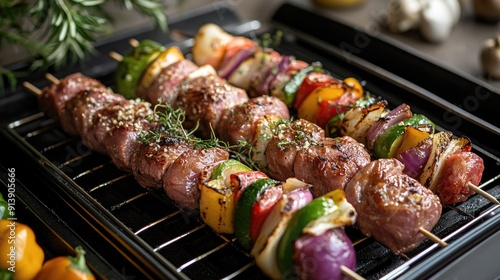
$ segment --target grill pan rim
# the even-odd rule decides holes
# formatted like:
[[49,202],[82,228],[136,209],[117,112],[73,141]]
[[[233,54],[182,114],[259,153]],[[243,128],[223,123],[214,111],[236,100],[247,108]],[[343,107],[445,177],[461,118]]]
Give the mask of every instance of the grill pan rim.
[[[45,165],[46,164],[43,159],[38,158],[38,160],[42,160],[39,162],[43,165]],[[58,168],[54,169],[55,166],[51,166],[52,170],[53,168],[52,172],[56,172],[56,174],[58,169],[56,169]],[[29,153],[30,153],[34,152],[30,150]],[[65,178],[66,181],[69,178]],[[88,197],[84,198],[87,199],[88,199]],[[49,163],[51,164],[50,161]],[[53,175],[52,173],[51,175]],[[78,189],[80,189],[79,187]],[[121,222],[120,223],[121,225]]]

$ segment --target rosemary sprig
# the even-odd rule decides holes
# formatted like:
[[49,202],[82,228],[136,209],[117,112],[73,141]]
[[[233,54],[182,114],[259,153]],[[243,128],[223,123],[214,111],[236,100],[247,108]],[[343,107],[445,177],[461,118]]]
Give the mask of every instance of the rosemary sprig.
[[[102,7],[106,2],[105,0],[41,0],[37,1],[17,0],[0,0],[0,46],[7,44],[12,47],[19,47],[26,50],[33,60],[29,71],[34,73],[44,71],[52,67],[56,69],[73,66],[78,63],[85,64],[89,56],[95,53],[94,43],[99,35],[109,34],[112,30],[111,21],[113,16]],[[127,9],[137,11],[144,16],[150,18],[157,27],[163,31],[167,31],[167,21],[165,11],[166,7],[161,0],[115,0],[118,4]],[[0,73],[0,96],[7,90],[3,81],[10,85],[10,91],[15,88],[17,75],[5,68]]]

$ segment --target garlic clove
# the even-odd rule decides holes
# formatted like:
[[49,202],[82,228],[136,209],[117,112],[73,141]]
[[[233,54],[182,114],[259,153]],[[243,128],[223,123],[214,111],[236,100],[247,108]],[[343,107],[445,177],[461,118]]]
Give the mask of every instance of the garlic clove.
[[496,22],[500,20],[500,0],[474,0],[473,3],[473,7],[474,13],[476,17],[482,20],[489,22]]
[[443,0],[448,7],[453,19],[453,25],[456,25],[460,19],[462,14],[462,9],[459,0]]
[[447,4],[442,0],[433,0],[428,2],[423,8],[421,14],[420,32],[425,39],[431,42],[438,43],[442,42],[447,39],[450,35],[454,25],[454,16],[450,10]]
[[391,32],[397,33],[401,33],[406,32],[413,29],[417,29],[419,25],[420,21],[420,14],[422,7],[421,1],[417,0],[393,0],[389,5],[389,15],[387,24],[388,28]]
[[494,79],[500,79],[500,34],[496,38],[492,38],[484,41],[483,46],[480,53],[480,60],[483,73],[486,77]]

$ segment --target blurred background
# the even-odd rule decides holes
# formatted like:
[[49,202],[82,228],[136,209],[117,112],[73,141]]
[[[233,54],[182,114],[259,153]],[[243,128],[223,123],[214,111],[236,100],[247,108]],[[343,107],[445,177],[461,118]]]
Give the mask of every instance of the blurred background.
[[[243,21],[250,20],[260,20],[264,26],[268,23],[276,9],[284,2],[291,2],[303,6],[320,15],[332,18],[357,27],[361,30],[373,34],[383,36],[404,47],[416,51],[423,57],[431,60],[442,67],[448,67],[465,75],[486,81],[496,87],[500,87],[498,80],[500,73],[500,52],[496,54],[496,49],[490,52],[488,60],[493,65],[485,66],[479,57],[487,44],[491,49],[492,40],[499,34],[498,17],[500,10],[500,1],[494,0],[442,0],[430,1],[435,3],[442,2],[446,5],[459,5],[459,11],[452,25],[448,26],[448,30],[443,33],[443,27],[450,23],[443,22],[442,18],[451,18],[451,10],[428,9],[426,32],[422,31],[423,27],[414,22],[412,28],[399,28],[406,30],[400,31],[391,30],[390,21],[399,21],[408,20],[409,15],[404,19],[400,17],[402,8],[414,9],[418,0],[251,0],[163,0],[167,21],[187,14],[201,8],[217,7],[221,5],[227,5],[233,8]],[[128,9],[122,5],[121,1],[103,1],[102,8],[110,15],[109,22],[112,26],[104,32],[96,35],[97,42],[154,24],[153,19],[141,13],[139,9]],[[0,56],[0,61],[3,66],[8,66],[29,58],[27,51],[15,44],[10,44],[2,40]],[[122,2],[126,3],[157,2],[151,0],[130,0]],[[429,34],[436,34],[441,31],[441,37],[436,40],[429,40]],[[8,11],[7,4],[3,4],[4,13]],[[6,1],[12,3],[24,1]],[[491,74],[493,70],[499,72]],[[333,37],[336,31],[332,30]]]

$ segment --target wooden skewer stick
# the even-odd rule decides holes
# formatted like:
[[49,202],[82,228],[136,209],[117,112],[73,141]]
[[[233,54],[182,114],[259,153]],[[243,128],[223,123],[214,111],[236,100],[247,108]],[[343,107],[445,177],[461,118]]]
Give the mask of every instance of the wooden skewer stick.
[[112,51],[108,53],[110,57],[118,62],[122,61],[123,60],[123,56],[120,54],[113,51]]
[[185,31],[178,29],[172,29],[170,33],[170,38],[171,38],[177,41],[188,40],[186,39],[194,38],[195,36],[195,34],[189,33]]
[[38,88],[32,84],[28,82],[24,82],[23,85],[26,89],[37,96],[40,96],[42,94],[42,90]]
[[59,84],[59,79],[57,78],[51,74],[50,73],[46,73],[45,76],[46,79],[55,84]]
[[344,275],[353,280],[363,280],[366,278],[364,278],[358,274],[347,267],[343,265],[340,266],[341,270]]
[[419,232],[423,234],[428,238],[432,240],[433,242],[437,243],[443,247],[446,247],[448,244],[438,237],[429,231],[423,228],[419,228]]
[[130,39],[129,40],[129,44],[133,47],[138,47],[140,43],[139,42],[139,41],[133,38],[132,38]]
[[468,185],[470,189],[471,189],[478,194],[482,196],[490,201],[495,204],[500,205],[500,202],[493,196],[488,193],[477,186],[469,182]]

